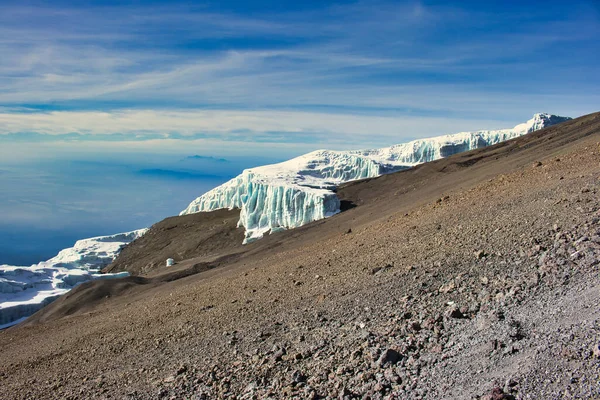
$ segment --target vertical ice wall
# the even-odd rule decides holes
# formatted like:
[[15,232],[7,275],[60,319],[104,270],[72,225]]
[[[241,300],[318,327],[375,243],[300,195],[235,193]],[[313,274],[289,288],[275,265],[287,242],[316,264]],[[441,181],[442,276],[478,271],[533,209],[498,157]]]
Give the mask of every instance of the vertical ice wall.
[[320,150],[280,163],[245,170],[237,177],[195,199],[180,215],[211,211],[224,208],[241,210],[238,226],[243,226],[246,231],[245,243],[261,237],[267,232],[298,227],[307,223],[339,213],[340,202],[334,192],[335,186],[348,181],[378,176],[449,156],[461,152],[496,144],[571,119],[548,114],[535,114],[532,119],[511,129],[491,131],[464,132],[409,142],[379,149],[351,151],[336,151]]
[[222,208],[237,208],[241,210],[238,226],[243,226],[247,230],[244,243],[261,237],[267,232],[298,227],[310,222],[328,217],[340,211],[340,201],[332,190],[339,184],[347,181],[382,175],[382,166],[370,159],[346,152],[320,150],[285,162],[246,170],[236,177],[222,185],[206,193],[192,202],[181,214],[211,211]]
[[293,185],[273,185],[259,182],[250,184],[246,199],[241,208],[240,219],[238,226],[246,226],[246,235],[245,242],[262,237],[266,232],[298,227],[313,221],[325,218],[333,215],[339,211],[340,207],[339,199],[331,190],[310,188],[306,187],[299,188]]

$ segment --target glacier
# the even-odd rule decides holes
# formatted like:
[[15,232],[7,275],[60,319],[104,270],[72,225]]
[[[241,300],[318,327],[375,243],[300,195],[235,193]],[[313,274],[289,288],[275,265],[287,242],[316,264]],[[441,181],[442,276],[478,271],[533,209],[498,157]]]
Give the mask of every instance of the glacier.
[[240,209],[239,226],[245,229],[244,244],[260,238],[265,234],[298,227],[313,221],[329,217],[340,212],[340,203],[334,188],[343,183],[360,179],[376,177],[462,152],[492,145],[524,135],[572,119],[545,113],[537,113],[531,119],[510,129],[464,132],[413,141],[378,149],[344,151],[318,150],[281,163],[246,169],[238,176],[194,199],[180,215],[213,211],[219,209]]
[[0,265],[0,329],[19,323],[80,283],[96,279],[107,279],[123,277],[129,273],[101,274],[100,270],[112,262],[122,247],[143,235],[148,229],[140,229],[135,231],[85,239],[77,241],[73,247],[61,250],[56,256],[50,259],[28,267],[4,265]]

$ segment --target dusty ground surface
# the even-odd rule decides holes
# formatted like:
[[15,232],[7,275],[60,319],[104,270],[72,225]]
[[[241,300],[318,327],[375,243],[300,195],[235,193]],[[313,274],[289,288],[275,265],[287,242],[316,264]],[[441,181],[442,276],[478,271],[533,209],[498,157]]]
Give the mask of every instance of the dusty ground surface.
[[172,258],[177,262],[194,257],[210,260],[221,257],[226,253],[234,253],[241,250],[244,233],[242,229],[237,229],[237,223],[239,219],[239,210],[218,210],[210,213],[202,213],[168,218],[153,225],[148,232],[133,245],[122,250],[118,259],[106,268],[104,272],[113,272],[128,271],[132,274],[138,275],[145,274],[164,268],[166,259]]
[[[0,332],[0,383],[6,398],[336,398],[527,399],[600,398],[600,203],[600,116],[596,114],[496,147],[460,155],[397,174],[344,186],[338,193],[358,206],[333,218],[270,237],[245,249],[213,269],[175,280],[155,269],[154,276],[106,294],[93,285],[74,291],[36,316],[38,322]],[[204,265],[199,258],[181,262],[179,271]],[[85,298],[92,302],[86,307],[73,307]]]

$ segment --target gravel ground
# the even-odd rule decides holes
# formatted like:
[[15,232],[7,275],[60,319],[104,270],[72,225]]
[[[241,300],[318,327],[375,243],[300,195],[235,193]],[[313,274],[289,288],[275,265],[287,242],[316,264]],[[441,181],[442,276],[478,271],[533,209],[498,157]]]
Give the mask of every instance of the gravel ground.
[[96,309],[39,325],[18,327],[0,333],[0,382],[8,399],[54,398],[201,399],[324,398],[357,399],[525,399],[600,398],[600,203],[600,134],[595,134],[557,154],[540,154],[539,160],[463,189],[449,190],[430,202],[413,206],[398,205],[398,211],[363,219],[360,206],[348,212],[356,216],[356,224],[325,233],[316,239],[233,262],[231,266],[168,283],[128,296],[104,299]]

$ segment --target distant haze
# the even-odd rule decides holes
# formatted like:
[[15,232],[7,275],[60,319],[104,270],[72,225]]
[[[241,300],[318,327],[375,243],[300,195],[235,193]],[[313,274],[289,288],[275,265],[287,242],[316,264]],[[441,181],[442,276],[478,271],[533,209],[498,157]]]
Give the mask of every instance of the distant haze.
[[193,155],[194,156],[189,156],[184,159],[183,161],[189,161],[187,160],[196,161],[212,161],[216,162],[223,163],[229,162],[229,160],[222,158],[216,158],[211,156]]
[[233,177],[242,169],[278,160],[235,158],[226,163],[210,158],[204,158],[198,162],[181,162],[184,156],[167,157],[147,153],[145,158],[139,155],[123,156],[123,161],[68,159],[15,163],[2,167],[0,174],[0,264],[27,265],[48,259],[64,248],[71,246],[78,239],[121,232],[146,227],[166,217],[176,215],[199,195]]

